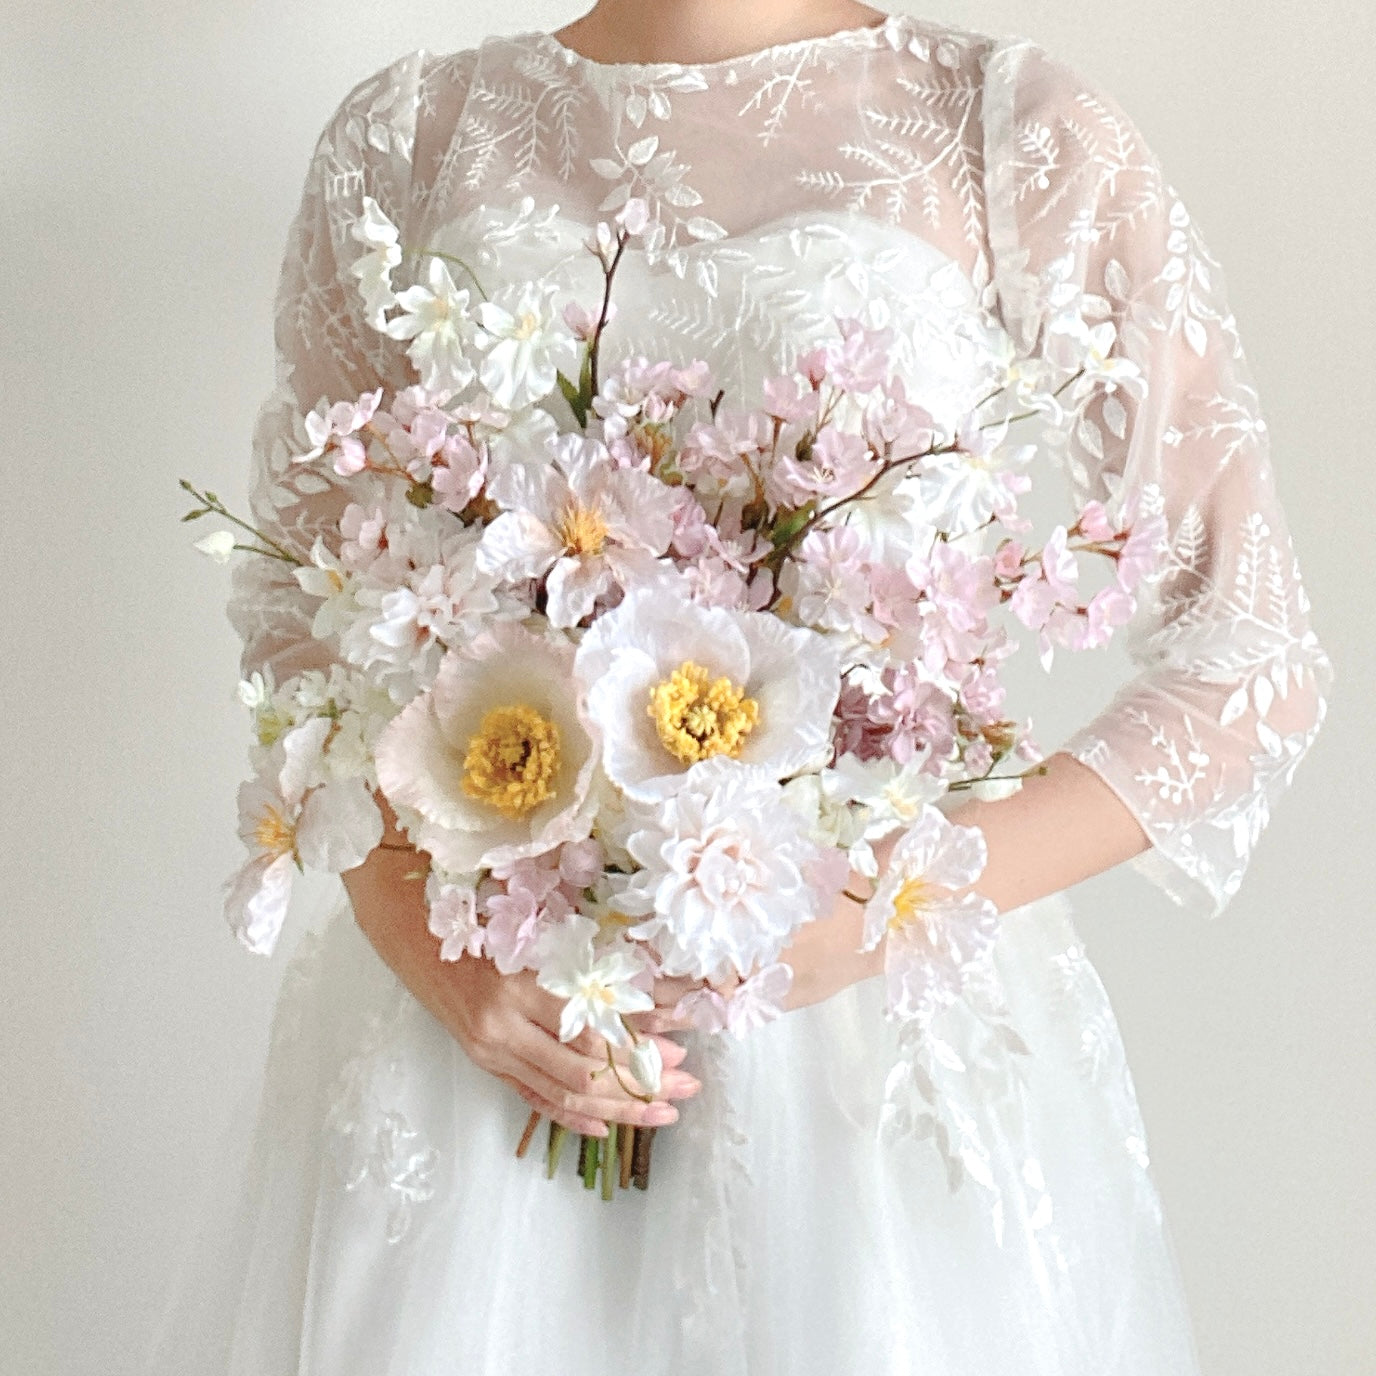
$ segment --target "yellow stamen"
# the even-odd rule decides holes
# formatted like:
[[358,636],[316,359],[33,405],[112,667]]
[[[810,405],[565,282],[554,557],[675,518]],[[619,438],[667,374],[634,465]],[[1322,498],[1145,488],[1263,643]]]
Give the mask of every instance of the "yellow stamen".
[[937,886],[931,885],[921,874],[906,879],[896,893],[893,902],[894,911],[887,924],[889,932],[901,932],[916,922],[924,920],[924,914],[934,903],[938,895]]
[[468,740],[462,785],[467,796],[485,802],[512,819],[524,816],[555,795],[560,762],[560,736],[556,724],[525,704],[494,708],[484,716],[480,729]]
[[647,711],[654,719],[660,740],[671,754],[688,764],[719,754],[738,757],[746,739],[759,718],[759,704],[724,676],[710,681],[708,670],[690,659],[652,688]]
[[280,809],[270,804],[265,804],[258,816],[253,832],[254,842],[263,853],[278,857],[293,852],[296,842],[296,833],[294,825],[285,819]]
[[566,508],[560,520],[557,533],[568,555],[597,555],[602,552],[607,536],[607,525],[596,510],[571,502]]

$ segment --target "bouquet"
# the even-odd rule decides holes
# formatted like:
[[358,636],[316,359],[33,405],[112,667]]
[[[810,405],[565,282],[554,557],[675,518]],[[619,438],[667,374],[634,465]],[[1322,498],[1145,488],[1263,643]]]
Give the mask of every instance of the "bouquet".
[[[954,789],[1001,797],[1040,765],[1029,724],[1007,718],[1001,668],[1029,628],[1047,668],[1056,649],[1100,646],[1134,613],[1136,588],[1157,566],[1166,526],[1153,488],[1114,512],[1093,501],[1036,545],[1018,508],[1039,443],[1014,442],[1013,427],[1035,421],[1053,452],[1097,397],[1108,420],[1146,386],[1134,364],[1111,356],[1113,323],[1089,323],[1094,300],[1050,298],[1049,345],[1036,361],[1006,355],[1001,384],[964,416],[933,416],[891,371],[891,335],[850,318],[753,397],[726,397],[703,361],[603,357],[615,329],[617,272],[628,251],[656,251],[646,204],[631,199],[587,241],[603,270],[601,300],[561,302],[557,286],[521,282],[492,295],[459,258],[421,249],[414,284],[397,291],[391,275],[404,259],[396,226],[366,197],[354,273],[372,326],[407,344],[415,383],[321,402],[297,420],[296,464],[315,471],[315,490],[346,486],[342,516],[303,549],[232,514],[215,494],[181,482],[198,503],[183,519],[218,515],[232,524],[197,543],[210,556],[283,560],[315,607],[312,634],[332,647],[332,665],[279,682],[255,672],[237,690],[254,721],[253,775],[238,797],[247,861],[226,883],[226,918],[250,951],[274,950],[296,870],[343,871],[361,863],[383,836],[379,792],[427,863],[428,924],[443,960],[488,958],[504,973],[529,969],[562,1003],[561,1039],[594,1029],[623,1088],[647,1100],[661,1087],[659,1050],[632,1025],[661,975],[694,983],[674,1013],[701,1031],[741,1035],[779,1015],[792,978],[783,954],[803,924],[830,913],[843,892],[864,905],[864,950],[883,942],[887,1016],[921,1025],[960,995],[995,943],[997,910],[973,888],[987,859],[981,831],[951,823],[936,802]],[[588,1187],[647,1183],[651,1128],[582,1139],[578,1169]],[[1092,594],[1081,588],[1081,559],[1098,560],[1107,575]],[[872,844],[901,831],[883,875]],[[565,1135],[551,1123],[547,1164],[553,1176]],[[524,1154],[541,1119],[533,1114],[518,1150]]]

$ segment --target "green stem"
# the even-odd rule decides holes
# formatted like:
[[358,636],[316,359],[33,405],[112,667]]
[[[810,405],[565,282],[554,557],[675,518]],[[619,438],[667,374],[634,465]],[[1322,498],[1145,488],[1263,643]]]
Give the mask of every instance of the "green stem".
[[455,263],[463,269],[484,301],[489,299],[488,295],[472,267],[463,259],[455,255],[434,250],[421,248],[422,249],[404,249],[405,254],[417,256],[430,256],[449,262]]
[[999,775],[987,774],[978,778],[958,781],[949,784],[949,790],[968,789],[981,782],[995,782],[1016,779],[1026,779],[1031,777],[1048,773],[1048,766],[1043,762],[1023,772],[1006,775]]
[[547,1153],[547,1178],[553,1179],[556,1173],[568,1133],[567,1127],[550,1120],[549,1141]]
[[613,1198],[616,1175],[619,1171],[619,1160],[618,1141],[619,1125],[615,1120],[608,1123],[608,1136],[602,1140],[601,1154],[602,1162],[602,1197],[606,1202]]
[[[219,499],[215,494],[199,491],[187,479],[180,479],[179,485],[203,503],[207,510],[204,514],[213,512],[241,528],[275,552],[275,556],[297,566],[304,566],[304,562],[284,547],[250,524],[233,514]],[[265,551],[253,551],[261,554]]]
[[600,1139],[589,1136],[583,1136],[584,1148],[582,1155],[583,1167],[583,1184],[585,1189],[590,1190],[595,1188],[599,1156]]
[[637,1092],[629,1086],[620,1074],[620,1069],[615,1060],[610,1044],[607,1045],[607,1055],[608,1065],[622,1090],[630,1096],[646,1103],[652,1103],[654,1096]]
[[275,559],[285,562],[298,563],[288,557],[273,550],[263,549],[256,546],[244,544],[237,542],[231,547],[235,550],[257,554],[261,556]]

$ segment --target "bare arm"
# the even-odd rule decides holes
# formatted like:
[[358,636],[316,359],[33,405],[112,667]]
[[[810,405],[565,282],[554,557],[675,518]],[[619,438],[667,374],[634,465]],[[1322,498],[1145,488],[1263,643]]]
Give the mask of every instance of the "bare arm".
[[[1055,753],[1046,760],[1047,773],[1030,777],[1015,795],[992,803],[970,798],[948,813],[954,823],[982,829],[989,855],[984,871],[970,888],[990,900],[1003,914],[1111,868],[1144,850],[1150,843],[1132,813],[1099,775],[1067,754]],[[794,984],[786,1006],[793,1009],[818,1002],[861,980],[881,974],[884,968],[884,942],[869,952],[860,952],[863,906],[842,895],[832,915],[806,925],[782,958],[794,968]],[[898,830],[874,845],[881,875],[903,831]],[[854,875],[851,892],[868,894],[867,881]],[[668,1020],[651,1025],[675,1026]]]

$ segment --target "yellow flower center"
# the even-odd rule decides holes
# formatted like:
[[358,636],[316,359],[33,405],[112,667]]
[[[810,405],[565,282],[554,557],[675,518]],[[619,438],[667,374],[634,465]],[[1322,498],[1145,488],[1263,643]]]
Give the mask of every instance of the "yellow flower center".
[[933,905],[938,893],[937,886],[932,885],[921,875],[908,878],[899,888],[893,900],[894,911],[887,924],[889,932],[902,932],[915,923],[922,920],[924,912]]
[[295,848],[296,834],[294,825],[286,820],[279,808],[266,803],[259,814],[253,833],[255,843],[262,852],[277,857],[291,853]]
[[538,332],[540,325],[540,318],[532,312],[525,312],[516,319],[513,334],[514,339],[527,340],[531,338]]
[[484,716],[480,729],[469,738],[465,759],[462,786],[467,796],[488,803],[509,818],[522,817],[556,794],[555,781],[560,766],[560,740],[557,725],[526,704],[494,708]]
[[654,718],[659,737],[667,750],[684,763],[693,763],[720,753],[738,757],[745,740],[759,719],[759,704],[724,676],[711,680],[707,669],[693,661],[686,661],[667,678],[652,687],[647,712]]
[[601,553],[607,537],[607,525],[597,510],[572,502],[565,508],[558,527],[558,535],[568,555],[597,555]]

